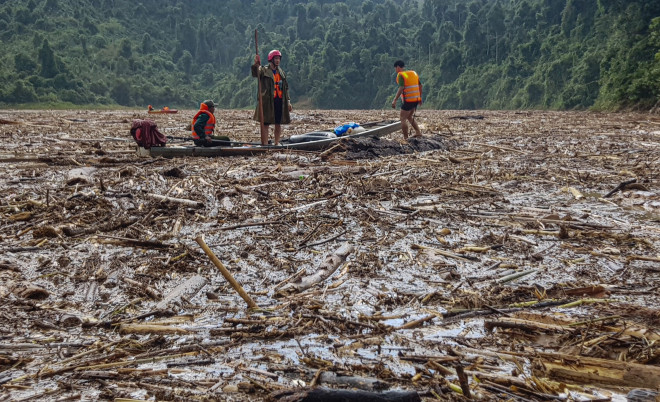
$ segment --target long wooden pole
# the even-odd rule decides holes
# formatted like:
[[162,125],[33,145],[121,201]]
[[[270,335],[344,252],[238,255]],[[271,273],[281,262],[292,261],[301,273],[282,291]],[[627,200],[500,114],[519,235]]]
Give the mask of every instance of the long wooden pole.
[[224,277],[239,294],[248,305],[249,308],[258,308],[257,304],[253,300],[245,291],[242,287],[233,277],[230,272],[226,269],[222,263],[215,255],[212,251],[206,244],[201,236],[197,236],[195,240],[201,247],[214,264],[221,272]]
[[[259,75],[259,69],[257,76],[258,82],[258,103],[260,122],[260,136],[263,129],[264,121],[263,106],[262,97],[261,78]],[[255,28],[255,47],[256,55],[259,55],[258,46],[258,32]]]

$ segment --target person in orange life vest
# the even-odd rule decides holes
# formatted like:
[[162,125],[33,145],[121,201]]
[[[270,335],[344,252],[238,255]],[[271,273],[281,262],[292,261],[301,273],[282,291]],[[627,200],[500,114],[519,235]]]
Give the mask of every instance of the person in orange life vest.
[[213,141],[213,134],[215,127],[216,120],[214,114],[213,115],[215,108],[213,100],[206,100],[200,104],[200,109],[194,117],[192,123],[192,133],[193,141],[196,146],[212,146],[225,145],[220,143],[217,141]]
[[395,108],[397,99],[402,96],[402,105],[400,111],[400,118],[402,131],[405,139],[408,139],[409,128],[407,124],[409,121],[416,133],[413,137],[422,137],[421,132],[414,118],[417,106],[422,104],[422,85],[416,72],[411,70],[404,70],[404,61],[398,60],[393,64],[397,73],[396,81],[399,87],[395,97],[392,102],[392,108]]
[[[279,145],[282,131],[281,124],[289,124],[292,107],[288,91],[288,84],[285,73],[280,67],[281,58],[282,56],[280,50],[272,50],[268,55],[268,66],[261,66],[260,56],[257,54],[251,67],[252,76],[261,80],[261,92],[264,121],[261,124],[261,145],[267,145],[269,134],[269,126],[274,123],[274,141],[275,145]],[[261,121],[259,108],[258,104],[254,116],[254,120]]]

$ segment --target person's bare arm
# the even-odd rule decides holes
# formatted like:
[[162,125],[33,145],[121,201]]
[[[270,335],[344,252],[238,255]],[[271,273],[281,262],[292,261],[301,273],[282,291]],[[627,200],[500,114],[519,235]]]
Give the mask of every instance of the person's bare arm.
[[396,102],[403,92],[404,87],[400,86],[395,96],[395,97],[392,102],[392,108],[395,108],[396,106]]

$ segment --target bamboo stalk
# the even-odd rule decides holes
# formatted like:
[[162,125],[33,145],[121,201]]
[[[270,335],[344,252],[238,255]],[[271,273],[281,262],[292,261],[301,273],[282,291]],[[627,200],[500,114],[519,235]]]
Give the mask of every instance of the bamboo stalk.
[[529,270],[508,275],[498,279],[497,282],[502,284],[505,283],[515,280],[533,273],[537,272],[537,269],[531,269],[533,270]]
[[119,328],[120,334],[187,334],[191,332],[181,328],[170,326],[162,325],[140,324],[122,324]]
[[73,371],[84,371],[95,370],[118,367],[151,363],[170,359],[174,359],[191,356],[195,356],[201,352],[195,351],[197,352],[191,352],[178,354],[140,359],[127,360],[109,363],[100,364],[91,366],[86,366],[76,367]]
[[231,274],[225,267],[222,263],[215,255],[212,251],[206,244],[201,236],[197,236],[195,240],[200,246],[211,260],[214,264],[220,271],[224,277],[230,284],[239,294],[248,305],[249,308],[258,308],[258,306],[253,300],[245,291],[239,283],[235,280]]

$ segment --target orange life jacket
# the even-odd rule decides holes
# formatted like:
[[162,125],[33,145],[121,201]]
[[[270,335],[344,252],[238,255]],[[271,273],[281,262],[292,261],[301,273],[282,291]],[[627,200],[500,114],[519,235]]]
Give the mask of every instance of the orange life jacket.
[[196,122],[199,116],[203,113],[208,114],[209,118],[204,128],[205,134],[207,136],[212,136],[215,126],[216,121],[215,117],[212,113],[208,111],[208,106],[204,103],[200,104],[200,109],[194,117],[192,123],[192,135],[193,139],[200,139],[194,128]]
[[274,91],[274,98],[280,98],[280,100],[283,96],[283,91],[281,86],[282,84],[283,86],[281,77],[279,73],[278,69],[274,74],[274,82],[275,86]]
[[421,94],[419,82],[419,78],[416,72],[411,70],[406,71],[401,71],[397,76],[397,83],[399,75],[403,77],[404,83],[403,98],[404,102],[421,102]]

